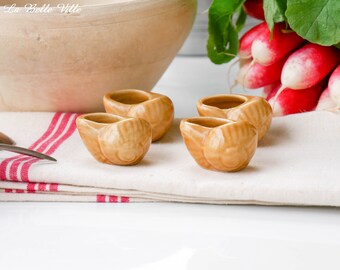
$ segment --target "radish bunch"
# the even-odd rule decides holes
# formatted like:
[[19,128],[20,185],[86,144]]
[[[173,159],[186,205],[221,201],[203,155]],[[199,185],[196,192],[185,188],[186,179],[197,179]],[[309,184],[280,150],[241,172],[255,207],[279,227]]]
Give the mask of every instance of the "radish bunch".
[[241,67],[237,78],[237,82],[247,88],[252,89],[264,87],[264,95],[271,104],[275,115],[284,115],[314,110],[315,108],[325,110],[338,110],[340,106],[340,50],[332,46],[323,46],[306,42],[294,32],[286,29],[285,23],[276,24],[273,31],[272,36],[265,21],[254,27],[244,34],[240,40],[239,58],[244,61],[246,58],[248,62]]

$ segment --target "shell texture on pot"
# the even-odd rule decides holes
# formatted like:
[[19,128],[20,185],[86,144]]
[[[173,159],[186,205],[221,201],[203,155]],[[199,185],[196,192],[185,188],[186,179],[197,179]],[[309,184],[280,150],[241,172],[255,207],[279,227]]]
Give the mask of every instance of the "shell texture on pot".
[[172,101],[166,96],[160,94],[147,92],[145,91],[133,89],[128,89],[124,90],[119,90],[108,94],[104,96],[104,105],[106,112],[115,114],[126,117],[135,117],[144,119],[151,125],[152,131],[152,141],[156,141],[162,138],[169,129],[174,117],[174,107]]
[[230,172],[242,170],[248,165],[256,150],[258,139],[258,133],[256,128],[247,121],[234,121],[220,118],[208,117],[197,117],[193,118],[183,119],[180,126],[181,132],[185,143],[190,153],[197,163],[202,167],[209,170],[226,171]]
[[215,170],[224,171],[240,171],[246,167],[255,153],[257,146],[257,131],[255,127],[244,121],[239,121],[234,124],[229,124],[228,127],[221,127],[213,129],[209,134],[204,145],[204,152],[206,160],[213,166]]
[[94,158],[100,162],[117,165],[135,165],[141,161],[149,149],[151,142],[151,125],[146,121],[139,118],[126,118],[110,114],[102,113],[94,113],[81,116],[77,120],[77,125],[79,133],[85,145]]
[[220,117],[236,121],[242,120],[243,121],[247,121],[258,129],[258,139],[261,140],[265,135],[269,129],[271,124],[273,114],[272,109],[270,105],[264,98],[260,97],[249,96],[241,95],[230,95],[226,94],[224,95],[219,95],[207,97],[200,99],[197,104],[197,108],[199,115],[204,116]]

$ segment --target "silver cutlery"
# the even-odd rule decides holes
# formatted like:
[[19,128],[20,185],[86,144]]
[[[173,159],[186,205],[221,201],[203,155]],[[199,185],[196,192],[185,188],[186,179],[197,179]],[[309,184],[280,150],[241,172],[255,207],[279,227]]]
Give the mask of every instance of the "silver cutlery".
[[39,152],[24,148],[13,145],[16,143],[11,138],[4,134],[5,133],[0,132],[0,151],[2,150],[16,153],[30,156],[38,158],[56,162],[57,160],[54,158],[50,156],[43,154]]

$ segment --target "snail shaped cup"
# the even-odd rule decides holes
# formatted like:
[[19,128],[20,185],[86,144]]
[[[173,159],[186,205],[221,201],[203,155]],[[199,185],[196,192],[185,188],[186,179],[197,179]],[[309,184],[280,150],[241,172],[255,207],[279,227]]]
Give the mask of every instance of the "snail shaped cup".
[[230,172],[239,171],[245,168],[249,163],[255,152],[257,147],[258,137],[257,129],[247,121],[234,121],[221,118],[209,117],[195,117],[195,118],[182,119],[180,126],[181,133],[188,150],[197,163],[202,167],[206,169],[220,171]]
[[169,129],[174,117],[174,107],[172,101],[166,96],[160,94],[147,92],[146,91],[131,89],[127,89],[125,90],[120,90],[109,93],[105,95],[103,101],[106,112],[126,117],[141,118],[147,121],[151,125],[152,131],[152,142],[156,141],[162,138]]
[[241,95],[223,94],[225,95],[217,95],[203,98],[198,101],[197,105],[197,109],[200,116],[208,116],[215,117],[224,118],[236,121],[242,120],[247,121],[258,129],[258,139],[260,140],[263,138],[270,127],[272,119],[273,112],[271,107],[269,103],[264,99],[260,97]]
[[127,118],[105,113],[93,113],[83,115],[77,118],[77,127],[83,142],[89,151],[97,161],[110,164],[119,165],[135,165],[141,161],[149,149],[151,142],[151,126],[147,121],[137,118]]

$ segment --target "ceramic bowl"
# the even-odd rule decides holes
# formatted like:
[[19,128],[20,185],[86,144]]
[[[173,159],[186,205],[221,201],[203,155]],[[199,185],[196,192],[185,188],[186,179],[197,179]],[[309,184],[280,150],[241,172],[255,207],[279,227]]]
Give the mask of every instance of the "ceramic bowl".
[[[91,0],[79,0],[79,10],[70,10],[66,12],[56,5],[62,1],[53,0],[37,1],[20,0],[14,1],[0,0],[0,111],[58,111],[91,112],[102,110],[102,98],[105,93],[118,89],[144,89],[151,90],[178,52],[191,29],[196,11],[196,0],[97,0],[95,6]],[[25,8],[25,4],[34,2],[43,7],[50,3],[51,8],[43,10]],[[13,10],[9,8],[13,3],[17,3]]]

